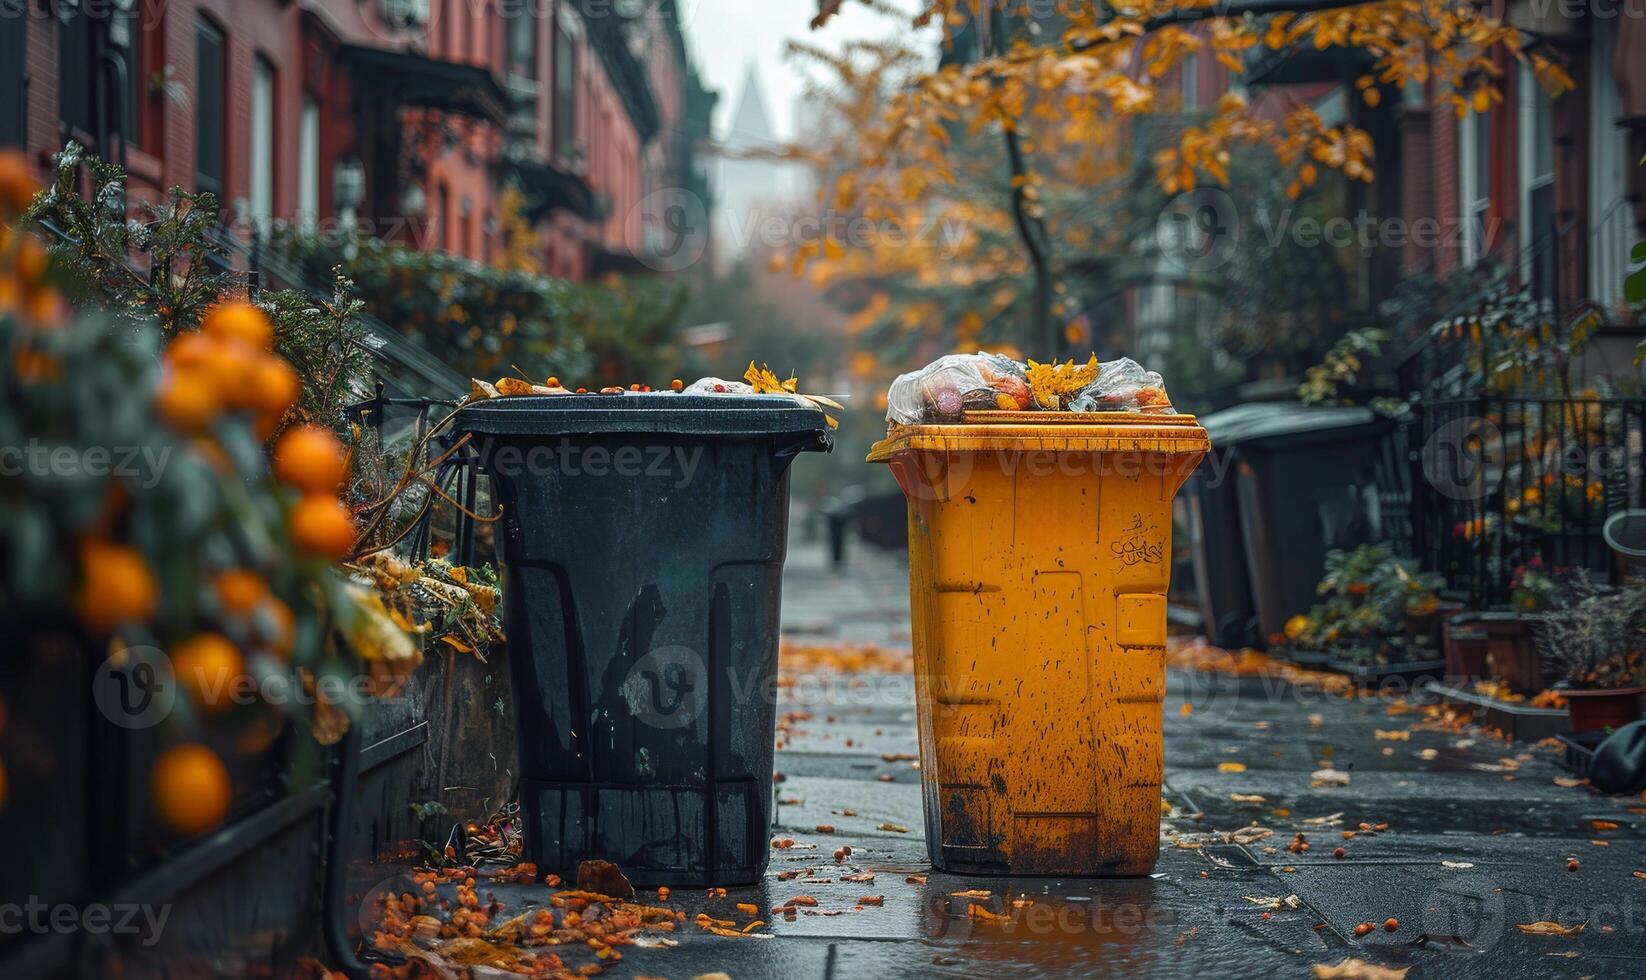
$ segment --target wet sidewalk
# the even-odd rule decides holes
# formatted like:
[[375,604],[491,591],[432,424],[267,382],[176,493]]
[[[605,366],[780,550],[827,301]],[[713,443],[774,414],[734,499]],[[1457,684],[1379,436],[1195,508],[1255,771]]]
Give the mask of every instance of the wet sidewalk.
[[[1239,678],[1173,669],[1165,705],[1166,776],[1158,867],[1152,876],[1134,879],[991,878],[937,874],[929,865],[924,841],[909,644],[906,568],[900,558],[856,547],[844,572],[829,568],[821,546],[796,532],[784,587],[785,678],[780,690],[774,851],[765,882],[718,895],[678,888],[666,904],[687,914],[672,938],[655,948],[625,947],[607,976],[841,978],[1043,976],[1304,977],[1351,960],[1360,972],[1321,975],[1389,977],[1364,965],[1409,971],[1408,978],[1646,976],[1646,800],[1598,796],[1567,777],[1550,748],[1506,744],[1416,700],[1334,695],[1261,676]],[[543,886],[500,885],[494,894],[512,913],[543,902]],[[700,912],[724,924],[719,935],[694,924]]]
[[[742,897],[766,910],[803,894],[818,903],[769,927],[773,940],[690,943],[655,961],[671,977],[715,968],[737,976],[829,977],[942,975],[1310,975],[1312,966],[1354,958],[1412,972],[1408,976],[1646,976],[1646,800],[1603,797],[1571,782],[1553,750],[1500,741],[1412,698],[1344,697],[1263,677],[1225,678],[1173,670],[1166,702],[1166,783],[1160,862],[1153,877],[1133,880],[992,879],[934,874],[926,861],[911,683],[902,676],[791,675],[786,723],[779,742],[778,836],[795,844],[776,850],[766,884]],[[785,582],[784,636],[790,647],[869,642],[907,649],[907,572],[900,558],[857,547],[843,573],[829,570],[820,547],[796,538]],[[853,850],[839,865],[833,855],[845,844]]]

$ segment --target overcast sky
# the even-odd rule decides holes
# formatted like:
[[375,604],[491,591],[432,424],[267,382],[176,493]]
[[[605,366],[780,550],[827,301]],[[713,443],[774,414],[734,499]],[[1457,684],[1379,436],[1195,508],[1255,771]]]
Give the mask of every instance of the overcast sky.
[[790,38],[808,39],[831,49],[853,38],[884,36],[897,28],[889,19],[852,3],[820,32],[812,32],[808,26],[817,9],[817,0],[679,0],[689,46],[707,85],[720,94],[715,117],[715,137],[724,138],[742,93],[749,66],[754,65],[759,73],[774,127],[779,138],[790,139],[794,104],[805,86],[784,54],[785,44]]

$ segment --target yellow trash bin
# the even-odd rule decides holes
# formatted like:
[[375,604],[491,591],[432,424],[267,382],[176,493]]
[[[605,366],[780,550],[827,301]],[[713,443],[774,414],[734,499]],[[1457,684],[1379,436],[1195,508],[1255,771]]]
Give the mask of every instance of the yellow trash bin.
[[912,614],[924,811],[929,852],[935,867],[954,872],[1062,875],[1141,875],[1156,865],[1163,762],[1162,709],[1173,495],[1211,447],[1194,416],[1127,413],[980,412],[967,414],[967,425],[899,425],[867,457],[889,465],[908,499]]

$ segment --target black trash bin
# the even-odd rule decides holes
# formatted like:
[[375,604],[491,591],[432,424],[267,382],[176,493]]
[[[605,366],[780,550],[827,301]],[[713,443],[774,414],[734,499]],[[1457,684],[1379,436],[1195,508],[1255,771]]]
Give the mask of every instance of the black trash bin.
[[[1202,465],[1194,489],[1201,522],[1196,563],[1209,630],[1223,630],[1257,642],[1283,630],[1286,619],[1317,602],[1316,590],[1329,549],[1349,549],[1386,537],[1385,515],[1381,515],[1378,490],[1396,483],[1388,451],[1393,422],[1367,408],[1306,406],[1296,403],[1255,403],[1232,408],[1201,419],[1215,447],[1228,455]],[[1229,552],[1239,547],[1238,560]]]
[[638,885],[736,885],[757,882],[767,865],[771,819],[780,579],[786,547],[789,464],[800,451],[829,451],[833,440],[821,413],[787,396],[648,394],[513,397],[480,402],[459,413],[456,431],[468,433],[503,511],[499,529],[529,856],[543,871],[570,874],[584,858],[612,860]]

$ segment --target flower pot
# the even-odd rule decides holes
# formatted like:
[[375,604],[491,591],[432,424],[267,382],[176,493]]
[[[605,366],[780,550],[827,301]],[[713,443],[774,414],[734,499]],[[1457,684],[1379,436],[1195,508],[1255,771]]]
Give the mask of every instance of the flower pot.
[[1411,645],[1431,654],[1441,649],[1441,631],[1442,619],[1440,610],[1437,608],[1425,613],[1402,612],[1402,628]]
[[1473,679],[1485,677],[1487,673],[1488,637],[1486,632],[1472,623],[1461,625],[1449,621],[1445,626],[1445,647],[1446,677],[1460,679]]
[[1532,636],[1531,627],[1534,617],[1511,613],[1488,613],[1480,616],[1478,623],[1487,636],[1487,666],[1489,674],[1500,679],[1515,693],[1533,695],[1545,689],[1552,678],[1547,673]]
[[1606,728],[1618,728],[1635,720],[1639,715],[1639,698],[1646,693],[1646,686],[1621,689],[1608,689],[1565,690],[1560,692],[1567,700],[1572,730],[1576,732],[1596,731]]

